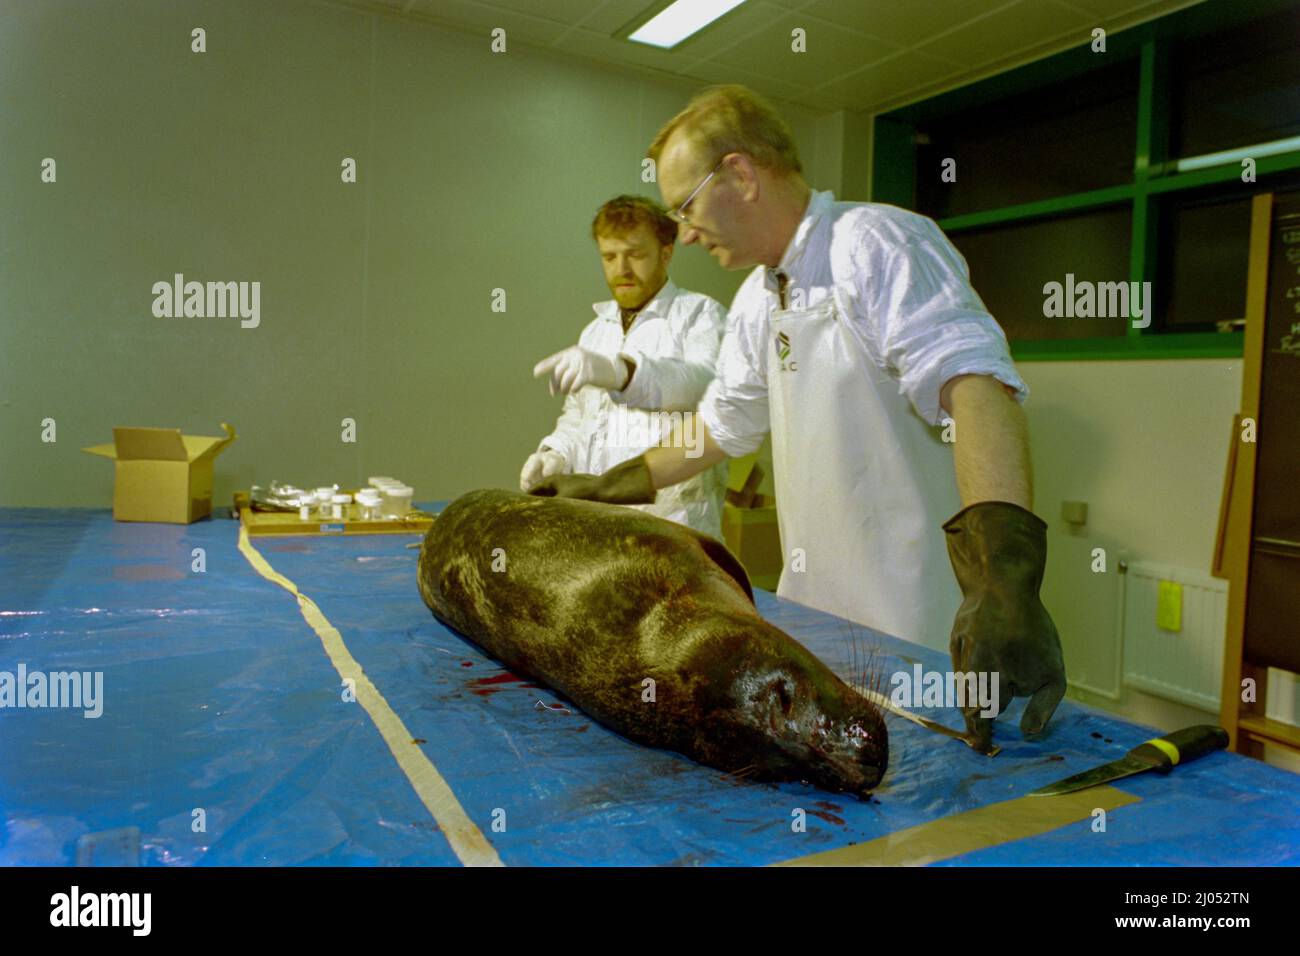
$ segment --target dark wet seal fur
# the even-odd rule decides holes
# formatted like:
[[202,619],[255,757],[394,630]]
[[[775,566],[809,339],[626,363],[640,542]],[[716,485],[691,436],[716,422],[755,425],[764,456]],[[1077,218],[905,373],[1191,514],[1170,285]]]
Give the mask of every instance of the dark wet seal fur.
[[[677,751],[704,764],[752,779],[806,781],[825,789],[865,796],[879,783],[888,762],[887,732],[878,710],[799,643],[757,614],[745,570],[722,544],[681,525],[620,506],[483,489],[457,498],[436,520],[422,543],[418,583],[423,599],[441,621],[472,640],[509,669],[551,687],[606,726],[638,743]],[[506,570],[493,572],[494,549],[502,549]],[[647,678],[654,680],[654,702],[644,700]]]

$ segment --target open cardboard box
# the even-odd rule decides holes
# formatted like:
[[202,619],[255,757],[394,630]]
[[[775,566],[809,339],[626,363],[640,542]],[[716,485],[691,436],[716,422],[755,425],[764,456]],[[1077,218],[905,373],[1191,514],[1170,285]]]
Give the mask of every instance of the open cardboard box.
[[114,427],[114,442],[81,449],[89,453],[115,460],[113,511],[115,520],[189,524],[212,513],[213,464],[216,457],[236,436],[234,428],[223,422],[224,437],[184,435],[176,428]]
[[753,585],[768,590],[776,590],[783,564],[783,559],[772,483],[760,452],[731,461],[727,497],[723,510],[722,523],[724,542],[743,565]]

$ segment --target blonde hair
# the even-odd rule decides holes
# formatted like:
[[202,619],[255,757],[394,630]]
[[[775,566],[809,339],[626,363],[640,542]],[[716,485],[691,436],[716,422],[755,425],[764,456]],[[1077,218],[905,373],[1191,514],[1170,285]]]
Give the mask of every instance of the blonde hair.
[[664,125],[653,140],[647,154],[657,164],[668,138],[680,128],[708,160],[707,165],[714,165],[725,155],[732,152],[744,153],[758,166],[785,174],[802,173],[796,146],[788,126],[768,103],[743,85],[730,84],[707,88],[692,98],[685,108]]

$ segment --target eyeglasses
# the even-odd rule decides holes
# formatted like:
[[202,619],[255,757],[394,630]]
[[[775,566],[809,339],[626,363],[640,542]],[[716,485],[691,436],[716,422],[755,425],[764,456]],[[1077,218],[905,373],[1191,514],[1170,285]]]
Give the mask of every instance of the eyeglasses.
[[718,162],[710,173],[704,178],[678,207],[668,213],[669,217],[680,224],[692,225],[684,211],[710,181],[725,162],[726,155]]

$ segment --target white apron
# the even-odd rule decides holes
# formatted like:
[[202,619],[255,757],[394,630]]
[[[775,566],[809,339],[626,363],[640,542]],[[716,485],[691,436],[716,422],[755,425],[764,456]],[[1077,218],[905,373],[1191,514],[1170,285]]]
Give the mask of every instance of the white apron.
[[850,304],[838,289],[831,297],[803,311],[777,310],[771,314],[768,391],[779,528],[785,560],[777,594],[909,641],[945,651],[961,594],[947,555],[942,523],[960,509],[951,448],[917,415],[888,372],[870,359],[843,325]]

